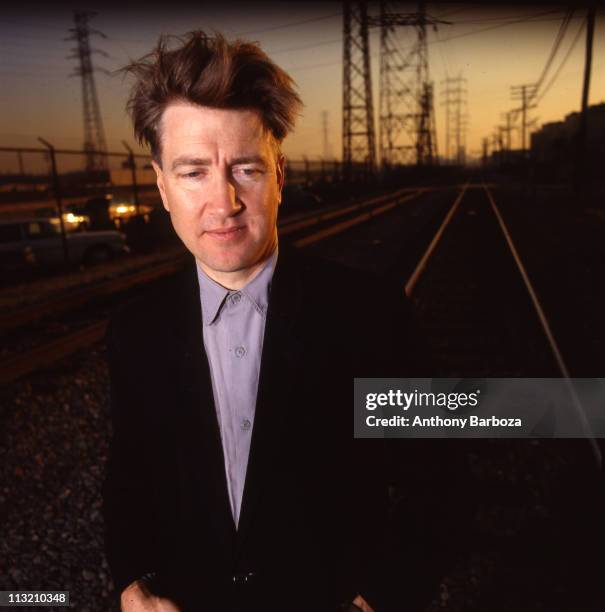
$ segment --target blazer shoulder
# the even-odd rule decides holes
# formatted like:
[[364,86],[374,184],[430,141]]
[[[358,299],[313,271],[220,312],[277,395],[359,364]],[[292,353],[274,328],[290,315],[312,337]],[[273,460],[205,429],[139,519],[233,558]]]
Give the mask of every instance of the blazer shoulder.
[[195,305],[196,292],[198,289],[194,263],[189,263],[181,271],[153,283],[119,304],[110,312],[108,338],[117,347],[126,349],[134,344],[141,348],[150,344],[166,330],[170,323],[182,315],[186,306],[190,311]]
[[347,311],[359,316],[370,316],[374,313],[382,312],[382,318],[393,309],[401,314],[401,309],[408,313],[411,305],[405,294],[403,283],[392,277],[353,267],[342,262],[321,258],[317,256],[288,251],[284,261],[284,273],[297,278],[306,300],[322,302],[324,311],[329,310],[329,305],[334,304],[342,311],[342,304],[347,303]]
[[379,275],[335,260],[322,257],[318,255],[287,248],[280,255],[280,259],[283,259],[282,266],[291,274],[299,274],[302,281],[306,284],[331,287],[335,289],[346,287],[373,285],[379,284],[385,280]]

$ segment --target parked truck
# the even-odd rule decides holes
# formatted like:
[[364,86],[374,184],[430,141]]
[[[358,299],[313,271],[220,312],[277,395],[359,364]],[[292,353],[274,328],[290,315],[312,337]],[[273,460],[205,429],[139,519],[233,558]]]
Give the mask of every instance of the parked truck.
[[[36,267],[50,267],[64,263],[65,259],[59,218],[39,218],[0,221],[0,269],[7,270]],[[90,265],[106,261],[119,254],[128,252],[124,234],[117,231],[108,230],[104,231],[67,232],[66,237],[69,263],[79,265]]]

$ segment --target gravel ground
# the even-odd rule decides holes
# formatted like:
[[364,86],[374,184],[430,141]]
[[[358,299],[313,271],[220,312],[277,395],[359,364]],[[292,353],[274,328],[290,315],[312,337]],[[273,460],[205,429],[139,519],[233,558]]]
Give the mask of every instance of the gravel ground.
[[1,439],[0,450],[0,522],[3,528],[0,543],[0,590],[23,589],[70,590],[71,607],[80,610],[113,610],[112,585],[102,547],[103,528],[100,489],[102,483],[110,433],[108,413],[108,377],[102,348],[98,347],[88,353],[77,355],[53,369],[15,383],[0,396]]
[[[84,611],[115,611],[112,585],[103,551],[103,528],[100,493],[110,434],[108,407],[108,378],[103,347],[99,346],[74,356],[52,369],[19,381],[0,393],[0,525],[0,590],[33,589],[69,590],[72,608]],[[466,449],[477,499],[467,543],[457,556],[427,612],[477,610],[482,612],[569,611],[599,610],[601,602],[570,606],[563,591],[560,606],[552,604],[558,588],[569,586],[569,569],[587,549],[571,530],[569,536],[575,548],[559,543],[567,527],[560,499],[573,499],[581,523],[592,504],[579,498],[578,491],[565,485],[575,478],[574,458],[577,448],[554,441],[524,441],[486,440]]]

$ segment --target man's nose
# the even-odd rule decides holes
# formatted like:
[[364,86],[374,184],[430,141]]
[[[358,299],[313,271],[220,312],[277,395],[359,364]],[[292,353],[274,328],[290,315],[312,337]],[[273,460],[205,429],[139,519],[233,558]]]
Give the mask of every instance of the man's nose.
[[233,216],[243,209],[243,205],[239,199],[236,186],[227,176],[215,176],[213,183],[213,188],[207,206],[214,215],[227,217]]

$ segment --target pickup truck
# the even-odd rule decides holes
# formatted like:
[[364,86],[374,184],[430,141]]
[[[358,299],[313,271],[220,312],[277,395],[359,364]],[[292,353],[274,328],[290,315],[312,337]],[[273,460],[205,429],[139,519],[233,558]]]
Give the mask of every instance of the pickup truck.
[[[0,270],[12,270],[36,266],[54,266],[64,262],[64,255],[59,218],[27,218],[27,219],[0,221]],[[117,255],[128,251],[124,235],[117,231],[109,230],[108,231],[68,232],[66,236],[70,263],[90,265],[106,261]]]

